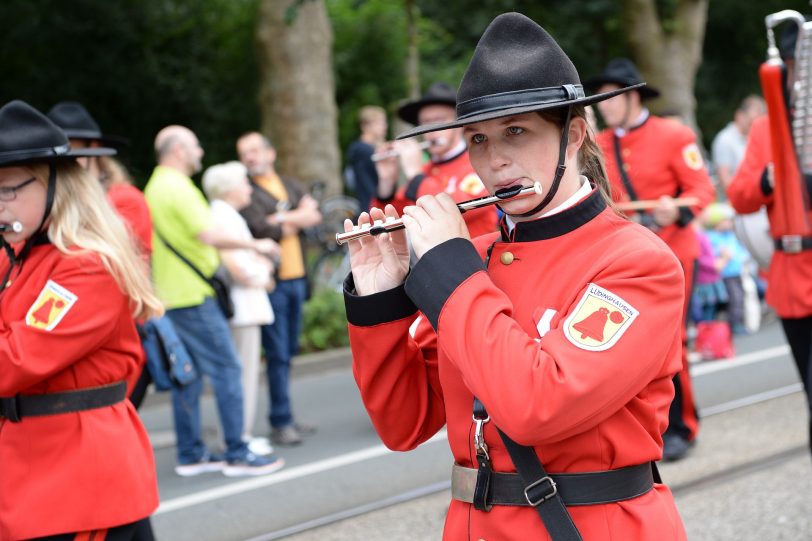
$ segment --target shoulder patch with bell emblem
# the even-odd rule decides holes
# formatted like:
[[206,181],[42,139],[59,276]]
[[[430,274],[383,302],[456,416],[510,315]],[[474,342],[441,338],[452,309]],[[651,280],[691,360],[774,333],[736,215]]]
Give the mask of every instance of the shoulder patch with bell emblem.
[[479,177],[474,173],[470,173],[464,177],[460,183],[460,190],[470,195],[475,195],[480,193],[485,189],[484,185]]
[[591,351],[603,351],[613,346],[631,325],[639,314],[637,310],[617,295],[591,282],[575,309],[564,322],[564,333],[568,340],[579,348]]
[[700,170],[703,166],[703,158],[697,144],[692,143],[685,146],[682,150],[682,155],[685,162],[688,167],[694,170]]
[[53,281],[49,280],[27,312],[25,321],[28,326],[49,331],[55,328],[68,312],[78,299],[76,295],[66,289]]

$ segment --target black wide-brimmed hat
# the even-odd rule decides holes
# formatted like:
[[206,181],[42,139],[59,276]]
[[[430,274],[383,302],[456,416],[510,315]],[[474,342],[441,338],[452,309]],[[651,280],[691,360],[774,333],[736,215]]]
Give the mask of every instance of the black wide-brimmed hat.
[[462,126],[482,121],[541,110],[594,103],[644,85],[641,83],[598,95],[585,96],[577,70],[567,55],[547,32],[535,22],[520,13],[506,13],[495,18],[484,32],[477,45],[459,88],[456,105],[457,121],[442,124],[421,126],[401,134],[398,138],[405,138],[424,133]]
[[43,114],[28,104],[20,100],[14,100],[0,107],[0,168],[39,162],[51,162],[76,158],[112,155],[117,152],[111,148],[93,148],[71,149],[68,139],[64,132]]
[[74,101],[62,101],[53,106],[47,114],[48,118],[63,130],[68,139],[75,139],[101,142],[106,145],[119,146],[128,145],[127,139],[119,136],[104,134],[98,124],[83,105]]
[[413,125],[418,125],[418,116],[420,109],[428,105],[448,105],[452,107],[456,107],[457,94],[456,89],[448,83],[442,82],[436,82],[429,87],[425,93],[418,99],[404,104],[400,106],[397,112],[398,116],[404,121]]
[[[634,63],[630,60],[626,58],[616,58],[609,62],[602,73],[584,82],[584,87],[591,92],[606,84],[616,84],[622,86],[628,86],[643,83],[641,76]],[[647,85],[643,87],[638,88],[637,91],[642,99],[657,98],[660,94],[659,90]]]

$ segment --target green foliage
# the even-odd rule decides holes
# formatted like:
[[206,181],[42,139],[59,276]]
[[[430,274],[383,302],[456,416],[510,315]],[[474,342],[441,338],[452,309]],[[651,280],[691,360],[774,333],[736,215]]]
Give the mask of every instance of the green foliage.
[[347,332],[347,322],[342,294],[329,289],[322,289],[314,294],[306,303],[304,307],[304,315],[303,330],[301,340],[301,348],[304,353],[340,347],[345,347],[349,345],[349,340]]
[[115,2],[100,2],[96,0],[4,0],[0,12],[0,24],[5,30],[0,36],[0,63],[5,69],[4,83],[0,88],[0,104],[15,98],[24,99],[44,112],[60,100],[76,100],[85,104],[105,132],[130,138],[130,144],[123,156],[139,184],[143,184],[154,165],[152,145],[155,134],[166,125],[175,123],[187,125],[197,133],[206,152],[206,164],[218,163],[234,157],[234,141],[241,132],[258,127],[258,81],[253,42],[254,22],[258,0],[119,0]]

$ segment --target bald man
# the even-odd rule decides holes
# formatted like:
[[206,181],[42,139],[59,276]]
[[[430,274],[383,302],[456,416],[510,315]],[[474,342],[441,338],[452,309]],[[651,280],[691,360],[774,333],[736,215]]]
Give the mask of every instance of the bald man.
[[200,275],[211,277],[220,263],[217,248],[252,249],[267,255],[278,255],[278,245],[270,239],[245,241],[229,237],[213,226],[208,201],[189,176],[201,171],[201,161],[204,153],[195,134],[184,126],[168,126],[159,132],[154,142],[158,163],[144,191],[152,214],[155,234],[152,266],[155,288],[181,340],[193,357],[199,373],[208,377],[215,394],[226,447],[225,457],[209,452],[201,437],[199,399],[203,388],[202,377],[184,386],[173,386],[171,393],[177,442],[177,474],[183,476],[219,471],[228,476],[259,475],[274,472],[283,466],[283,459],[272,456],[259,456],[251,453],[243,439],[243,394],[240,363],[232,341],[227,321],[215,299],[213,288]]

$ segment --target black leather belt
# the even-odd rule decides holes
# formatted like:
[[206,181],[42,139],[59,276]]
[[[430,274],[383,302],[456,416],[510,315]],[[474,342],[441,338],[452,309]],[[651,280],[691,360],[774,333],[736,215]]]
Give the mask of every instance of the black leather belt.
[[97,387],[45,394],[8,397],[0,397],[0,419],[12,422],[18,422],[25,417],[51,415],[89,410],[113,405],[124,400],[127,390],[127,385],[125,381]]
[[788,254],[799,253],[803,251],[812,249],[812,237],[808,236],[792,235],[785,235],[781,237],[774,239],[774,246],[776,250],[781,251]]
[[[538,486],[526,487],[519,474],[492,472],[488,494],[488,503],[492,505],[527,506],[537,504],[558,494],[566,506],[579,506],[603,504],[632,499],[645,494],[653,488],[654,478],[654,463],[647,463],[620,469],[594,472],[551,474],[534,484]],[[454,464],[452,471],[452,498],[469,503],[473,503],[478,469],[467,468]]]

